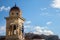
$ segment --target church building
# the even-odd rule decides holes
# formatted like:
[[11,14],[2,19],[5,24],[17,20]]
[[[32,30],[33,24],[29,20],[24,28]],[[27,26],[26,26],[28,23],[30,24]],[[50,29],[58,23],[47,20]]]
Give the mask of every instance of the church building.
[[20,9],[19,10],[19,6],[18,8],[15,4],[15,6],[11,8],[9,13],[9,17],[4,18],[6,19],[6,40],[24,40],[24,28],[23,24],[24,22],[24,18],[22,17],[22,13]]

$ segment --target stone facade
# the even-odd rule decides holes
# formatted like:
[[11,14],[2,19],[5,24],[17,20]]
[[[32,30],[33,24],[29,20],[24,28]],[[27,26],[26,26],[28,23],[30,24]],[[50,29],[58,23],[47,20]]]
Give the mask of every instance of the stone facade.
[[24,34],[23,36],[24,32],[24,28],[23,24],[24,22],[24,18],[22,17],[22,13],[20,9],[15,5],[15,6],[11,8],[9,13],[9,17],[4,18],[6,19],[6,40],[24,40]]

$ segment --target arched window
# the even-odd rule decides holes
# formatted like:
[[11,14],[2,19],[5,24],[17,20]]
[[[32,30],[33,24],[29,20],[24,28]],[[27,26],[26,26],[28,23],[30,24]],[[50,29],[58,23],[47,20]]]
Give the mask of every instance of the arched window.
[[16,13],[17,15],[19,14],[17,13]]
[[7,28],[9,29],[8,34],[9,36],[13,34],[11,34],[12,29],[12,25],[11,25]]
[[11,14],[14,15],[14,13]]
[[13,28],[13,33],[15,36],[16,32],[16,25],[14,25]]
[[24,26],[22,24],[22,33],[24,33]]
[[16,30],[16,25],[14,25],[14,30]]

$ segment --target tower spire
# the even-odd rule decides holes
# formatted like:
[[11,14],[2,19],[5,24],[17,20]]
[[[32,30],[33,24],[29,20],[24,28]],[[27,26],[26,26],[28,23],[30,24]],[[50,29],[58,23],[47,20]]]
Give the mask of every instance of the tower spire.
[[15,2],[15,6],[16,8],[16,4]]

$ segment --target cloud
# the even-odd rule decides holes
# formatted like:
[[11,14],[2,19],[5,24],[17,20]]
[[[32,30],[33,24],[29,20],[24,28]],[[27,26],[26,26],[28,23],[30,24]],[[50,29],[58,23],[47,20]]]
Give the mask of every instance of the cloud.
[[46,8],[41,8],[40,7],[41,11],[48,9]]
[[44,30],[44,34],[47,35],[53,35],[54,33],[50,30]]
[[26,20],[25,25],[30,25],[31,23],[31,21],[27,21]]
[[39,16],[44,16],[49,17],[56,16],[47,12],[43,12],[39,14],[41,15]]
[[34,32],[32,33],[37,34],[42,35],[40,34],[49,35],[53,35],[54,33],[50,30],[45,27],[36,26],[34,29]]
[[[50,30],[49,29],[47,26],[42,27],[40,26],[36,26],[30,25],[31,23],[31,21],[26,21],[24,27],[24,31],[28,33],[28,32],[41,35],[41,34],[48,35],[53,35],[54,33]],[[53,22],[50,21],[46,23],[48,24],[46,25],[49,25]],[[26,25],[27,24],[29,25]]]
[[31,21],[26,21],[24,24],[24,31],[26,32],[32,28],[31,23]]
[[50,5],[54,8],[59,8],[60,10],[60,0],[53,0],[52,4]]
[[28,25],[24,25],[25,30],[26,29],[28,29],[32,26]]
[[24,28],[30,28],[31,21],[26,21],[24,24]]
[[[49,28],[47,26],[41,27],[41,26],[31,26],[31,25],[27,26],[27,28],[25,28],[25,32],[27,32],[27,33],[30,32],[30,33],[38,34],[38,35],[44,34],[44,35],[53,35],[54,33],[51,30],[49,30]],[[25,26],[24,26],[25,27]]]
[[[4,26],[0,26],[0,35],[3,35],[5,34],[6,30],[6,27]],[[4,34],[3,34],[3,33],[4,33]]]
[[53,23],[50,21],[45,24],[50,25]]
[[8,7],[2,6],[0,7],[0,11],[4,11],[2,10],[6,11],[10,10],[10,9],[9,5]]
[[47,13],[42,13],[39,15],[44,16],[49,16],[49,14]]

